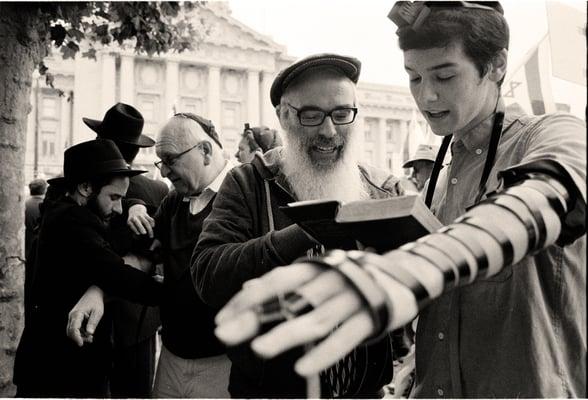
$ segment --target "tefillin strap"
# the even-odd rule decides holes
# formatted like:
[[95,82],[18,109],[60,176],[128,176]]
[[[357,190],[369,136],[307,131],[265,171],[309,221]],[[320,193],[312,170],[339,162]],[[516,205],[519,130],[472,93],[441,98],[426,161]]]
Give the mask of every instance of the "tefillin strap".
[[[482,175],[478,186],[478,190],[475,201],[475,204],[480,201],[487,189],[487,181],[493,168],[498,147],[502,133],[504,118],[504,111],[496,111],[495,113],[492,131],[488,150]],[[449,135],[444,138],[436,158],[429,182],[425,199],[425,203],[429,209],[431,206],[433,197],[439,174],[441,170],[445,156],[453,135]]]

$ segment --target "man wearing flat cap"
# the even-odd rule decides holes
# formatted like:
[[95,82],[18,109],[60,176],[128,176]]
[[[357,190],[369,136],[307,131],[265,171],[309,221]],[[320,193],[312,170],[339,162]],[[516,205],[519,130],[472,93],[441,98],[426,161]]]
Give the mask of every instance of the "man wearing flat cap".
[[[509,28],[500,2],[440,1],[397,1],[388,16],[398,27],[397,33],[412,96],[434,133],[443,138],[424,200],[445,227],[382,255],[361,251],[335,251],[273,271],[239,293],[220,314],[217,334],[234,342],[271,343],[271,357],[296,345],[319,343],[296,363],[296,370],[304,376],[315,374],[348,353],[357,342],[376,337],[419,316],[415,346],[415,387],[410,398],[586,398],[587,325],[586,286],[586,122],[564,112],[529,117],[518,107],[505,107],[500,90],[506,74],[509,42]],[[290,293],[303,293],[314,306],[314,311],[291,318],[258,337],[238,327],[250,321],[264,301],[279,294],[285,297]],[[329,313],[330,319],[325,319],[324,336],[317,338],[310,316],[314,313]],[[440,171],[442,158],[451,149],[451,163]]]
[[[204,226],[192,258],[192,272],[195,285],[202,299],[215,308],[220,308],[239,290],[245,281],[256,278],[278,266],[289,263],[308,253],[321,248],[279,209],[292,201],[327,199],[349,201],[398,195],[397,180],[386,173],[358,164],[356,146],[358,138],[355,120],[358,112],[356,90],[361,65],[358,59],[334,54],[319,54],[300,60],[279,73],[272,85],[270,95],[284,133],[284,145],[262,154],[257,152],[252,161],[235,168],[229,172],[219,191],[212,210]],[[306,397],[306,382],[294,372],[292,361],[302,352],[301,347],[277,358],[261,360],[247,344],[227,349],[232,362],[229,391],[233,397]],[[390,338],[386,337],[368,346],[359,346],[354,354],[338,366],[321,374],[320,394],[329,397],[379,397],[382,386],[390,382],[392,374],[392,355]],[[255,343],[254,348],[271,344]]]
[[438,146],[422,144],[417,147],[415,154],[401,166],[406,169],[408,168],[412,168],[412,172],[409,179],[411,183],[413,183],[419,193],[425,186],[426,181],[429,179],[434,165],[437,153],[439,149]]
[[[107,393],[107,378],[111,363],[110,324],[104,324],[86,339],[92,343],[81,349],[66,336],[68,313],[89,286],[96,285],[112,295],[149,304],[158,304],[162,291],[161,285],[145,272],[151,266],[144,259],[128,257],[124,259],[115,252],[109,242],[108,225],[113,216],[122,213],[121,199],[126,195],[130,177],[146,172],[130,169],[112,140],[99,139],[78,144],[67,149],[64,155],[64,177],[49,180],[50,184],[62,187],[66,195],[51,203],[45,210],[39,233],[39,240],[35,249],[33,274],[27,277],[25,301],[25,326],[16,355],[13,380],[17,386],[17,397],[105,397]],[[130,263],[142,271],[131,267]]]
[[[112,314],[113,328],[114,358],[112,373],[110,379],[110,388],[111,396],[116,398],[149,397],[154,377],[155,362],[156,332],[161,323],[157,308],[141,306],[121,299],[108,303],[108,312]],[[149,249],[151,242],[148,238],[139,238],[127,227],[128,207],[133,204],[141,204],[145,206],[149,215],[153,215],[168,191],[167,185],[163,182],[139,175],[130,178],[129,186],[126,197],[133,200],[123,203],[123,212],[113,218],[111,225],[112,245],[121,256],[130,253],[143,253]],[[110,139],[115,143],[127,163],[131,166],[141,148],[147,148],[155,145],[155,141],[142,133],[144,120],[140,112],[132,106],[124,103],[117,103],[106,112],[102,120],[83,118],[83,122],[101,138]]]

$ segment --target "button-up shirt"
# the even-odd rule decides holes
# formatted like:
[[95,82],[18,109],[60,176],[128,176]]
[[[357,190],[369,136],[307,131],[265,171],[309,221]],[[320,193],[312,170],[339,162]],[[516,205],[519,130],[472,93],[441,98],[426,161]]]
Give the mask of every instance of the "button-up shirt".
[[[505,267],[497,274],[444,294],[421,312],[416,336],[416,397],[538,397],[586,397],[586,235],[563,247],[553,245],[532,256],[527,256],[515,265]],[[569,174],[585,205],[586,197],[586,126],[578,119],[566,114],[556,114],[544,117],[528,117],[516,111],[507,109],[500,142],[486,192],[491,193],[499,188],[498,172],[547,160],[555,161]],[[474,204],[488,148],[493,119],[492,117],[465,134],[453,139],[451,164],[441,172],[431,209],[444,224],[449,224]]]
[[195,196],[188,196],[183,199],[190,202],[189,209],[191,215],[196,215],[205,208],[210,201],[214,198],[220,187],[226,175],[235,165],[231,160],[227,160],[225,166],[217,176],[199,195]]

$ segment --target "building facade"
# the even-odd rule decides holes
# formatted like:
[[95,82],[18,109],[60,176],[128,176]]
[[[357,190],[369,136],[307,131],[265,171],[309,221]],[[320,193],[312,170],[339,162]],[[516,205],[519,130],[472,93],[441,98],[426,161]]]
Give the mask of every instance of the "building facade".
[[[249,123],[253,126],[263,124],[279,130],[279,125],[269,98],[269,91],[276,74],[296,59],[288,55],[285,47],[262,35],[233,18],[224,3],[211,3],[200,15],[211,25],[210,33],[195,51],[151,57],[140,56],[129,50],[115,48],[98,51],[96,60],[84,58],[78,55],[75,60],[64,60],[55,55],[45,61],[54,77],[54,89],[46,86],[43,76],[34,79],[31,99],[32,109],[28,122],[25,174],[27,182],[35,177],[50,178],[61,173],[64,149],[74,144],[94,138],[95,134],[82,121],[82,117],[101,119],[107,109],[119,101],[134,105],[145,117],[144,133],[154,139],[161,124],[175,112],[194,112],[212,120],[220,133],[227,153],[232,156],[236,151],[244,123]],[[359,106],[358,123],[361,134],[360,149],[364,162],[387,169],[398,175],[403,174],[401,164],[410,151],[409,133],[426,131],[426,123],[416,111],[416,107],[407,88],[359,82],[358,86]],[[153,164],[156,159],[154,147],[141,150],[135,161],[135,167],[149,170],[152,176],[158,177]],[[420,134],[420,141],[435,141],[433,137]]]

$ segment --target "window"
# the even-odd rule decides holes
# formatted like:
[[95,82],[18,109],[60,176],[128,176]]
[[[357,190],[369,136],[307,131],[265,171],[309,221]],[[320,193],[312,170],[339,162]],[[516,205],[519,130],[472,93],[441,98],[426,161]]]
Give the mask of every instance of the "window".
[[56,144],[57,136],[55,131],[43,130],[40,136],[40,153],[41,157],[46,158],[56,158],[56,150],[57,146]]
[[373,152],[370,150],[366,150],[365,152],[365,156],[364,156],[366,164],[367,163],[373,163]]
[[42,116],[45,118],[58,118],[58,113],[57,98],[53,97],[43,97],[42,102]]
[[401,138],[402,134],[401,129],[401,121],[397,120],[386,120],[386,142],[394,146],[401,146]]
[[366,142],[372,142],[375,140],[377,119],[376,120],[372,118],[366,118],[364,124],[364,137]]

